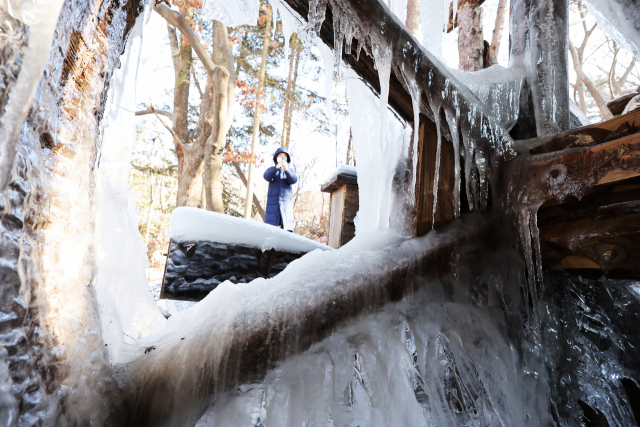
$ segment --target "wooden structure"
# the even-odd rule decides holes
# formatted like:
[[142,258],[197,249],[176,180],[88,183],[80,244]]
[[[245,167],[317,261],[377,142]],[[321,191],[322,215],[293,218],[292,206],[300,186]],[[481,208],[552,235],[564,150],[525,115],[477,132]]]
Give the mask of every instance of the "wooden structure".
[[530,150],[531,155],[518,156],[506,166],[505,187],[511,188],[508,198],[519,201],[531,201],[542,204],[536,215],[540,238],[540,254],[544,268],[555,268],[640,269],[640,110],[634,110],[628,114],[603,122],[561,133]]
[[355,237],[355,227],[354,220],[359,208],[359,196],[357,180],[357,176],[345,173],[338,173],[321,187],[321,192],[331,193],[329,226],[328,245],[336,249],[347,243]]

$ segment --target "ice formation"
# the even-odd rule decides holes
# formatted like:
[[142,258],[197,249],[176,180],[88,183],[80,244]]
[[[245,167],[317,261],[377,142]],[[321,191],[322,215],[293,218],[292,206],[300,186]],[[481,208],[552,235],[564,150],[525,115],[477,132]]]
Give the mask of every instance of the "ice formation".
[[622,47],[630,52],[635,56],[636,60],[640,60],[640,29],[637,24],[640,20],[640,14],[636,2],[629,0],[589,0],[585,2],[590,12],[596,19],[601,28],[617,42]]
[[167,236],[175,241],[180,242],[198,241],[202,240],[220,243],[232,243],[259,248],[264,251],[271,249],[293,252],[310,252],[317,249],[324,250],[333,250],[330,247],[284,230],[261,222],[249,221],[223,214],[190,207],[178,207],[172,212],[171,226]]
[[[15,147],[22,125],[32,105],[37,87],[47,60],[63,0],[34,0],[30,1],[10,0],[3,0],[0,4],[0,18],[4,21],[0,30],[0,40],[5,51],[6,60],[14,62],[13,67],[19,67],[17,77],[8,87],[9,93],[2,95],[8,97],[0,112],[0,191],[6,188],[16,151]],[[28,27],[28,37],[25,30],[24,26]],[[26,65],[21,67],[21,63]]]
[[101,338],[106,345],[111,363],[128,362],[131,357],[130,352],[138,350],[137,340],[161,329],[166,323],[149,291],[145,270],[148,262],[147,249],[138,230],[135,198],[129,190],[130,159],[133,151],[134,113],[137,104],[135,88],[142,41],[142,15],[131,32],[124,54],[121,58],[121,66],[112,77],[111,90],[105,114],[105,124],[101,138],[100,158],[96,174],[95,201],[95,223],[94,245],[96,249],[96,270],[95,287],[100,308]]

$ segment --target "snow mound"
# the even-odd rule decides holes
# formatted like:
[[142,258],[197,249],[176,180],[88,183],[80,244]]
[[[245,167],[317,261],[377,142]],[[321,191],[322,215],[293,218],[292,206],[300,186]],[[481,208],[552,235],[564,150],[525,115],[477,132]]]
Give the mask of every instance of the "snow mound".
[[171,224],[168,237],[177,242],[196,241],[204,240],[219,243],[231,243],[259,248],[264,251],[271,249],[300,253],[310,252],[317,249],[326,250],[332,250],[331,247],[267,224],[191,207],[180,207],[173,210]]

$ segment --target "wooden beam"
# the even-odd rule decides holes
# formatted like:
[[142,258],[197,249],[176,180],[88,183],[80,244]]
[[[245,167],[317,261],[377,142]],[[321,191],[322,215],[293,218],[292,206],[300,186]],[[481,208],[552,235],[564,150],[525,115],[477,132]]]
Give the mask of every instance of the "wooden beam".
[[537,222],[540,232],[540,241],[543,266],[550,268],[564,268],[638,269],[640,265],[640,194],[640,178],[635,178],[619,183],[599,186],[596,192],[588,195],[579,200],[572,198],[566,203],[538,209]]
[[594,186],[620,181],[640,175],[640,133],[639,133],[587,148],[573,148],[554,153],[541,154],[530,156],[519,156],[506,164],[504,179],[508,190],[507,196],[513,206],[533,206],[553,199],[560,201],[571,195],[584,195],[591,191]]
[[627,105],[632,98],[638,95],[638,91],[634,91],[627,94],[621,96],[610,101],[606,104],[609,109],[613,115],[621,115]]
[[538,154],[558,151],[570,148],[583,147],[588,147],[622,136],[625,126],[630,125],[629,127],[640,126],[640,108],[624,115],[618,116],[606,121],[574,129],[548,137],[536,138],[530,140],[518,141],[530,154]]
[[[398,301],[430,282],[416,277],[437,277],[449,270],[450,261],[463,249],[469,265],[480,265],[484,253],[495,250],[498,244],[497,220],[490,215],[472,214],[445,227],[437,237],[430,235],[376,250],[341,252],[352,261],[334,266],[331,276],[316,267],[298,280],[318,282],[318,286],[288,287],[271,297],[242,302],[248,304],[250,309],[238,311],[230,322],[185,332],[187,339],[164,340],[164,345],[142,356],[130,375],[120,383],[119,393],[108,396],[114,401],[104,405],[114,409],[106,422],[111,425],[150,426],[164,425],[170,419],[193,425],[211,402],[214,395],[236,389],[239,384],[261,381],[267,371],[289,356],[307,350],[311,344],[320,341],[346,322],[363,314],[374,312],[389,302]],[[223,335],[219,330],[225,325],[229,326]],[[361,268],[352,269],[354,262]],[[177,363],[181,369],[171,369]],[[212,317],[221,321],[224,317]]]

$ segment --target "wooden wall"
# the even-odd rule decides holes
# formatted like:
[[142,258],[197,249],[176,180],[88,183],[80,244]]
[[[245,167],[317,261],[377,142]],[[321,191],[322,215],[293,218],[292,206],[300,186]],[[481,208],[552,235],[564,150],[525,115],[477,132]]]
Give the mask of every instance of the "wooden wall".
[[[442,139],[437,204],[435,219],[433,222],[433,188],[435,172],[437,145],[437,133],[435,124],[430,120],[421,116],[421,123],[419,127],[419,137],[416,188],[416,197],[417,235],[421,236],[429,232],[434,224],[436,228],[454,218],[453,200],[454,178],[454,153],[452,143],[444,138]],[[442,126],[446,126],[446,122],[441,120]]]

